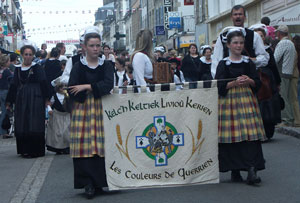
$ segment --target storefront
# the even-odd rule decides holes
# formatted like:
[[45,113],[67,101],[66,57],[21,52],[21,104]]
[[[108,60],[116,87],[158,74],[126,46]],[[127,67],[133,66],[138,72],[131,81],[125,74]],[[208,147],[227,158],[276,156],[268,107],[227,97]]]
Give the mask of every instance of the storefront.
[[182,53],[186,54],[187,50],[188,52],[188,46],[189,48],[190,44],[195,44],[195,36],[193,35],[184,35],[186,36],[181,36],[178,38],[177,39],[177,46],[176,46],[178,49],[178,53]]
[[296,34],[300,35],[300,4],[298,4],[285,9],[278,12],[274,12],[268,16],[272,22],[269,24],[275,27],[281,25],[286,25],[289,27],[289,31],[292,36],[296,35]]

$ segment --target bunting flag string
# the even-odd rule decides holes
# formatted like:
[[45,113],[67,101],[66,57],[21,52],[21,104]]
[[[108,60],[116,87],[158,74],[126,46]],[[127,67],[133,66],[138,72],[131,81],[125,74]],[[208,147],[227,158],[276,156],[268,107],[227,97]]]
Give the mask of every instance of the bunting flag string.
[[30,32],[41,31],[49,29],[58,28],[58,29],[63,28],[71,27],[76,28],[74,27],[78,28],[76,27],[83,29],[83,27],[87,25],[88,24],[92,24],[95,22],[93,21],[85,21],[87,22],[78,23],[62,24],[56,25],[58,24],[54,25],[45,27],[37,27],[25,29],[26,32]]
[[[87,10],[45,10],[27,11],[23,11],[22,14],[25,15],[39,15],[43,14],[46,15],[52,14],[56,15],[67,14],[93,14],[99,11],[102,12],[108,11],[105,9],[96,9],[98,10],[89,9]],[[123,11],[127,13],[129,12],[134,13],[139,10],[142,10],[142,8],[136,8],[138,9],[133,8],[133,9],[124,9],[117,10],[119,9],[114,9],[115,12],[123,12]]]
[[54,15],[59,14],[93,14],[98,10],[94,10],[88,9],[90,10],[53,10],[55,11],[51,10],[44,10],[28,11],[23,11],[22,14],[25,15],[31,15],[38,14],[36,15],[45,14],[56,14]]
[[52,31],[36,32],[29,32],[25,33],[29,36],[30,35],[36,35],[51,34],[56,34],[70,32],[78,32],[81,30],[79,29],[68,29],[70,30],[66,30]]
[[44,0],[21,0],[21,2],[35,2],[42,1]]

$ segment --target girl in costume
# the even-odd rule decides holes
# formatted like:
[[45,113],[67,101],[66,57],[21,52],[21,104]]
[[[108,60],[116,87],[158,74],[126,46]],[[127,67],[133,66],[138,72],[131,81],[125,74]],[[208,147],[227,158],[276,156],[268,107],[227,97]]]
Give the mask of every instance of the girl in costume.
[[219,166],[220,172],[224,172],[231,171],[231,181],[238,182],[244,181],[239,171],[249,171],[246,182],[251,185],[260,183],[261,179],[257,176],[256,171],[265,169],[265,161],[263,155],[261,144],[266,138],[257,99],[255,95],[261,84],[255,65],[249,58],[241,54],[244,47],[244,35],[240,30],[233,29],[228,31],[227,38],[227,45],[230,51],[230,55],[219,62],[215,79],[229,79],[218,82],[219,102]]
[[211,57],[212,53],[212,49],[209,45],[205,45],[200,48],[200,49],[202,57],[200,59],[200,67],[202,74],[201,76],[200,74],[201,80],[211,80],[213,79],[211,73],[211,65],[212,61]]
[[[180,83],[184,83],[185,81],[184,76],[182,72],[179,68],[180,64],[180,60],[178,60],[178,59],[174,57],[175,58],[170,58],[169,61],[172,71],[174,75],[174,83],[176,84]],[[176,90],[179,90],[183,89],[182,85],[176,85]]]
[[48,112],[49,116],[49,120],[47,128],[46,139],[46,144],[47,150],[54,152],[57,154],[69,154],[70,136],[70,113],[66,109],[64,103],[68,103],[68,94],[64,88],[63,84],[57,84],[55,88],[55,92],[50,101],[52,105],[47,107],[51,110]]
[[68,86],[69,86],[70,99],[74,100],[71,120],[70,136],[71,140],[70,145],[70,154],[73,159],[74,173],[74,188],[77,189],[84,188],[87,198],[92,198],[95,194],[96,189],[101,190],[101,188],[107,186],[106,177],[104,155],[104,140],[103,117],[101,97],[110,93],[113,87],[114,79],[114,68],[111,62],[99,57],[101,46],[100,30],[96,27],[92,27],[85,30],[84,48],[86,55],[81,58],[73,67],[71,72]]
[[[127,72],[125,68],[125,60],[120,58],[117,58],[115,64],[116,69],[115,74],[115,84],[113,85],[121,87],[122,86],[127,86],[130,82],[130,80],[127,74]],[[120,89],[119,92],[121,94],[123,93],[123,89]]]

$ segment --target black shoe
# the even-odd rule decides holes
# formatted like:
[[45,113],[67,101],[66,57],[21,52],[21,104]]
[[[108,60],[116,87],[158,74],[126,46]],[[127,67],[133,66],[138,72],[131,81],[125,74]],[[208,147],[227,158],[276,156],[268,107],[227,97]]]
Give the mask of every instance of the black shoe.
[[87,198],[88,199],[92,199],[93,198],[95,194],[95,190],[94,185],[93,187],[90,183],[89,185],[85,186],[85,194]]
[[105,192],[101,187],[99,188],[98,186],[96,189],[95,187],[96,193],[96,194],[100,195],[105,194]]
[[254,167],[250,167],[248,170],[247,184],[250,185],[257,184],[261,182],[261,178],[257,176],[256,171]]
[[70,149],[68,148],[66,149],[64,149],[62,153],[65,154],[70,154]]
[[240,171],[236,170],[232,170],[231,175],[231,181],[234,182],[243,182],[243,179],[240,173]]

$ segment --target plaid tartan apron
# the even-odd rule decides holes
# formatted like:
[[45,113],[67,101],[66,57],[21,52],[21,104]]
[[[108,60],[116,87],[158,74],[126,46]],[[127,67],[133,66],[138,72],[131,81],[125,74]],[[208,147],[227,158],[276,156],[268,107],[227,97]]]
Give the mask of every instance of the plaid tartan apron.
[[70,154],[72,158],[81,158],[92,157],[95,155],[99,155],[100,157],[104,157],[104,135],[103,122],[102,107],[102,103],[101,99],[94,99],[93,95],[89,94],[86,99],[84,103],[75,102],[73,108],[71,121],[70,134],[71,139],[70,146]]
[[258,102],[256,97],[253,93],[250,87],[235,87],[230,89],[225,97],[219,97],[219,112],[218,127],[219,143],[233,143],[245,141],[249,141],[260,140],[262,141],[266,139],[265,134],[264,128],[259,108]]

